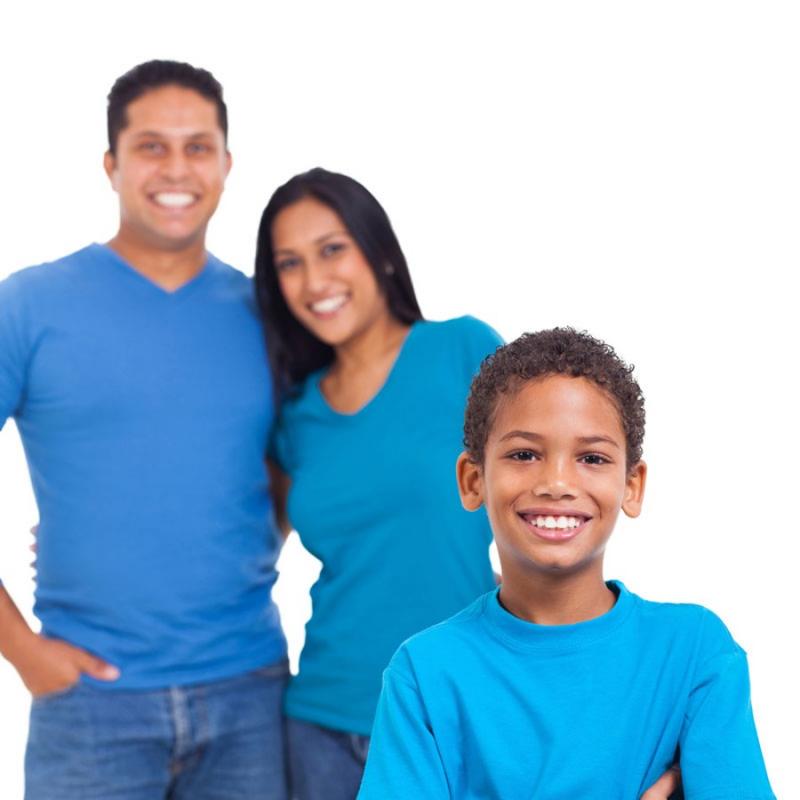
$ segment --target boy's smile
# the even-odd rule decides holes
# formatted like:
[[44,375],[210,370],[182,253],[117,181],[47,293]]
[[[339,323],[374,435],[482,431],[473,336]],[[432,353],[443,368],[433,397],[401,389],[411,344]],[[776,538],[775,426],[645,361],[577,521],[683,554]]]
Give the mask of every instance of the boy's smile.
[[646,469],[643,462],[627,468],[625,436],[618,409],[610,397],[591,380],[553,374],[528,382],[515,392],[501,395],[486,444],[483,465],[475,465],[463,454],[458,467],[462,503],[469,509],[486,506],[502,564],[504,585],[537,575],[552,578],[583,575],[602,585],[602,555],[621,508],[629,516],[639,515]]

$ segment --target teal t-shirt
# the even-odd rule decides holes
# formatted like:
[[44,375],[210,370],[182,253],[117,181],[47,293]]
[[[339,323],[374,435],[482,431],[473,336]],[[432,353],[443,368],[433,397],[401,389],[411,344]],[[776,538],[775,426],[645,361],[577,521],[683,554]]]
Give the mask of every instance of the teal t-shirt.
[[627,591],[621,583],[611,583],[618,601],[606,615],[583,623],[546,627],[516,618],[502,607],[495,589],[453,618],[410,639],[398,650],[387,669],[359,800],[513,800],[638,799],[679,755],[686,800],[774,800],[760,750],[751,709],[746,656],[717,617],[700,606],[648,602]]
[[321,573],[311,592],[313,608],[297,675],[290,684],[286,702],[287,715],[335,729],[369,735],[384,670],[398,645],[412,634],[450,616],[495,585],[488,555],[491,533],[484,513],[469,514],[461,508],[455,477],[455,463],[461,450],[464,407],[471,380],[483,359],[502,342],[491,328],[470,316],[443,322],[415,322],[381,391],[355,415],[334,412],[319,391],[320,373],[308,377],[299,396],[283,405],[273,441],[273,457],[292,480],[288,503],[289,517],[306,548],[322,562]]

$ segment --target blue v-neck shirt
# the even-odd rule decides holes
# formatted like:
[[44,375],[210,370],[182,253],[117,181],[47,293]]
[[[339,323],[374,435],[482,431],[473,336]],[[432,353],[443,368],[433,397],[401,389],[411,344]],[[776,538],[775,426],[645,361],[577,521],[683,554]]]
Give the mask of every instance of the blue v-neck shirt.
[[262,333],[253,304],[251,281],[210,255],[201,273],[175,292],[166,292],[134,270],[107,246],[93,245],[58,261],[20,271],[0,283],[0,425],[13,416],[23,441],[40,516],[35,612],[45,633],[85,648],[121,668],[121,678],[100,688],[149,688],[201,682],[231,676],[285,658],[285,646],[276,609],[270,598],[278,550],[263,458],[273,415],[271,385]]

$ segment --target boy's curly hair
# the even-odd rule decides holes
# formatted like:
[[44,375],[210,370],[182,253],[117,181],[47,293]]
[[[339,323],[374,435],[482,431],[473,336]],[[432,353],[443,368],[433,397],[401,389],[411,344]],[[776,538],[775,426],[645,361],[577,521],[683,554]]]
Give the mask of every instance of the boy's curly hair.
[[641,460],[645,423],[644,399],[640,387],[632,375],[633,367],[622,361],[611,346],[589,335],[569,327],[524,334],[514,341],[500,348],[485,360],[472,384],[466,407],[464,427],[464,447],[473,463],[483,464],[485,448],[501,394],[515,394],[527,381],[553,375],[583,377],[595,383],[608,395],[618,409],[626,441],[626,461],[629,469]]

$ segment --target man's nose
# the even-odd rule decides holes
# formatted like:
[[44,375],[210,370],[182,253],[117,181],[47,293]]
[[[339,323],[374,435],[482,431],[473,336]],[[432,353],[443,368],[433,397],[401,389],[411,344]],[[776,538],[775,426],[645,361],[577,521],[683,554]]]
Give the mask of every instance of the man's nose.
[[166,155],[161,164],[161,170],[163,175],[173,181],[178,181],[184,179],[189,172],[189,165],[187,156],[180,150],[175,149],[171,151]]

